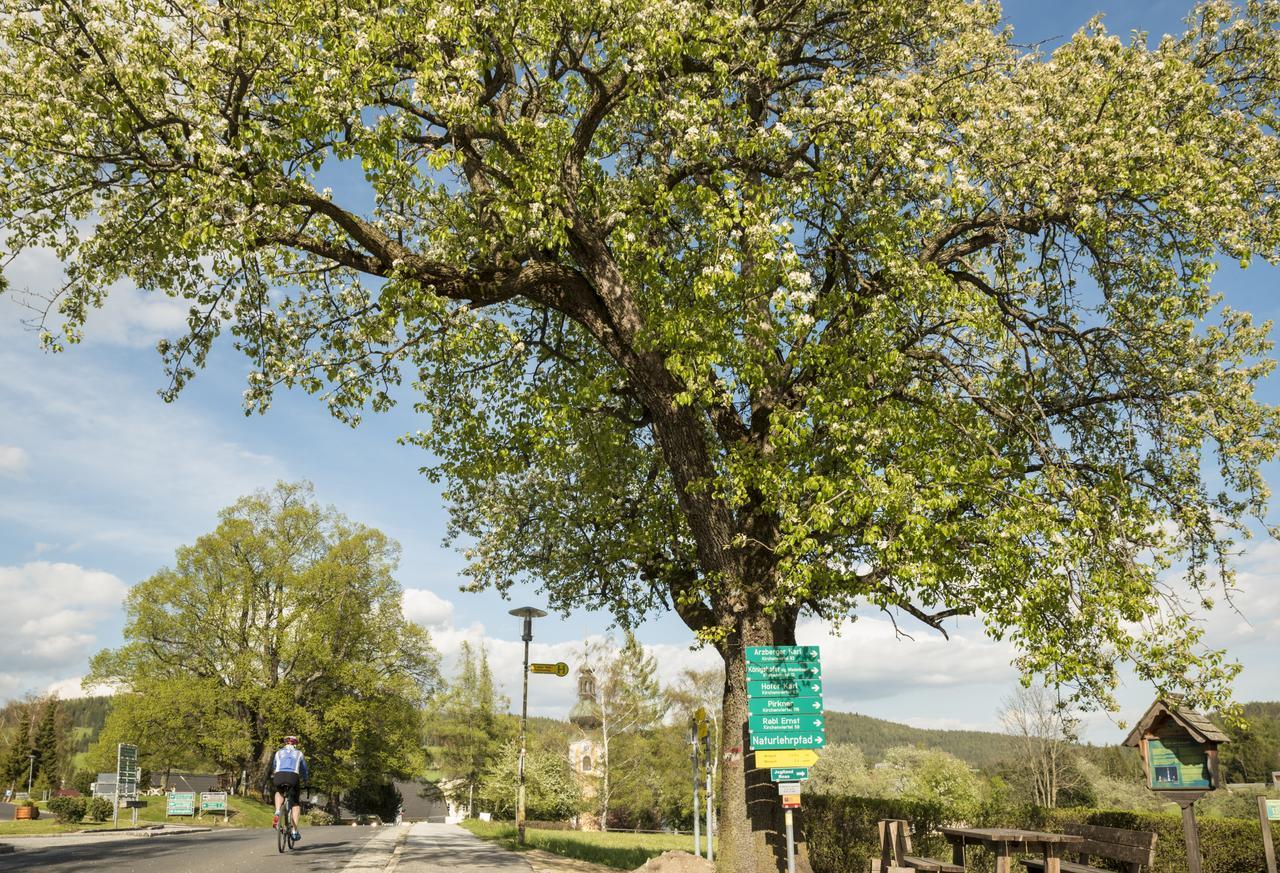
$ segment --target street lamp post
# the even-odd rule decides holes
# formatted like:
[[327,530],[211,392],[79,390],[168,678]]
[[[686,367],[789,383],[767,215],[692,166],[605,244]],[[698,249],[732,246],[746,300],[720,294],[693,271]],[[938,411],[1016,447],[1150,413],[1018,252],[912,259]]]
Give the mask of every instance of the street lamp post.
[[517,828],[517,840],[519,845],[525,845],[526,792],[525,783],[527,706],[528,700],[529,654],[529,646],[532,639],[532,620],[536,617],[543,617],[547,615],[545,611],[532,607],[522,607],[508,611],[512,615],[523,619],[522,639],[524,643],[522,706],[520,728],[520,749],[518,765]]
[[33,777],[34,763],[36,756],[34,752],[29,753],[29,768],[28,791],[27,793],[29,800],[31,795]]

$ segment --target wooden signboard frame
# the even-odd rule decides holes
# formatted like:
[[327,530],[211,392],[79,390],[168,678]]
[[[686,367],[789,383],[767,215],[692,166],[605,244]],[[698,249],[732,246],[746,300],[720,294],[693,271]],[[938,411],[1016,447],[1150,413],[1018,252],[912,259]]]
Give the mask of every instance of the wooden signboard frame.
[[1258,800],[1259,816],[1264,852],[1268,873],[1277,873],[1277,856],[1271,832],[1271,818],[1268,808],[1268,798],[1259,795]]
[[[1202,873],[1203,866],[1194,811],[1194,801],[1220,785],[1218,746],[1229,741],[1227,736],[1201,713],[1182,707],[1180,698],[1172,697],[1168,700],[1157,700],[1138,722],[1122,744],[1139,749],[1148,787],[1163,798],[1177,802],[1182,810],[1182,819],[1189,873]],[[1186,779],[1189,774],[1208,778]]]

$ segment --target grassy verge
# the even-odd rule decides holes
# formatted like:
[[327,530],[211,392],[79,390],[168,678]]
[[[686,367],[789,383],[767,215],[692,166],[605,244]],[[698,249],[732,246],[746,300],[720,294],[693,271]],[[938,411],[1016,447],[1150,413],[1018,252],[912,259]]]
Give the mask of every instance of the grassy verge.
[[[527,843],[529,847],[622,870],[633,870],[664,851],[673,850],[692,851],[692,837],[664,834],[639,834],[624,832],[597,832],[540,830],[531,828],[526,830]],[[462,826],[478,837],[495,842],[508,849],[517,850],[515,824],[503,822],[483,822],[475,819],[465,821]]]
[[[147,806],[138,810],[139,824],[171,823],[215,827],[269,828],[274,810],[272,806],[249,797],[230,797],[230,814],[225,822],[222,813],[207,813],[202,816],[185,816],[166,818],[166,797],[144,797]],[[90,830],[112,829],[111,821],[100,823],[84,821],[77,823],[61,824],[41,803],[41,817],[34,821],[0,821],[0,836],[54,834]],[[128,810],[120,810],[120,825],[127,827],[132,823],[132,813]]]

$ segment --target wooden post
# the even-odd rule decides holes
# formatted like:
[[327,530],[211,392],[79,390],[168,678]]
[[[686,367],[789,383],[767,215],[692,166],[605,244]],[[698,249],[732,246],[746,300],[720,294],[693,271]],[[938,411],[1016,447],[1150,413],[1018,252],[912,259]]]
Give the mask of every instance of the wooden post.
[[1194,812],[1194,801],[1188,801],[1182,805],[1182,818],[1188,865],[1188,873],[1202,873],[1202,860],[1199,843],[1197,825]]
[[1271,832],[1271,824],[1267,812],[1267,799],[1263,796],[1258,796],[1259,815],[1265,859],[1268,873],[1277,873],[1277,860]]

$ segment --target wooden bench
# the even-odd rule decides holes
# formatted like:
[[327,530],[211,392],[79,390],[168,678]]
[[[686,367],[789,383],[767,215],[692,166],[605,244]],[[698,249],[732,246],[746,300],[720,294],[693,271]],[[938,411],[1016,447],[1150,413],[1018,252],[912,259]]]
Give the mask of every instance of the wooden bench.
[[[1078,855],[1075,861],[1062,860],[1061,867],[1062,873],[1110,873],[1105,870],[1089,865],[1091,857],[1121,862],[1126,873],[1140,873],[1142,869],[1150,870],[1154,864],[1157,835],[1153,833],[1081,824],[1070,824],[1063,827],[1063,832],[1083,837],[1084,841],[1071,846],[1069,852]],[[1029,873],[1041,873],[1044,869],[1044,861],[1036,859],[1024,859],[1021,863],[1028,868]]]
[[961,865],[913,855],[908,822],[901,820],[882,820],[878,824],[881,852],[880,859],[871,859],[870,866],[871,873],[911,873],[911,871],[925,871],[925,873],[964,873],[965,868]]

